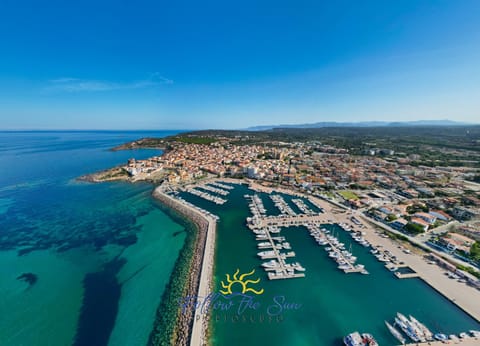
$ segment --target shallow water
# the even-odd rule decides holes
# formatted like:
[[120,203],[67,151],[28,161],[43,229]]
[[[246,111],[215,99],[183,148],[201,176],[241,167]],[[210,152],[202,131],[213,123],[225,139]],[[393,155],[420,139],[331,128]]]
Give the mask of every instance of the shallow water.
[[[152,188],[149,184],[110,183],[94,184],[75,181],[78,176],[123,163],[132,157],[139,159],[161,154],[160,150],[143,150],[111,152],[109,148],[127,141],[147,136],[165,136],[174,132],[0,132],[0,267],[0,345],[122,345],[145,344],[153,325],[154,315],[176,259],[184,241],[184,235],[174,236],[182,228],[157,208],[150,195]],[[26,273],[37,275],[37,281],[31,285],[16,278]]]

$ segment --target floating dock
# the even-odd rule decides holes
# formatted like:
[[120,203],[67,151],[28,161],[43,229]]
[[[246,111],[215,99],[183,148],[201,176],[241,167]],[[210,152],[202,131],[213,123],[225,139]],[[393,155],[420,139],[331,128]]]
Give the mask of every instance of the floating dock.
[[305,277],[305,274],[303,273],[298,273],[285,275],[282,273],[277,273],[269,272],[268,274],[268,278],[271,280],[283,279],[298,278]]
[[401,279],[416,278],[421,276],[417,273],[416,272],[412,273],[401,273],[397,271],[394,274],[397,278]]

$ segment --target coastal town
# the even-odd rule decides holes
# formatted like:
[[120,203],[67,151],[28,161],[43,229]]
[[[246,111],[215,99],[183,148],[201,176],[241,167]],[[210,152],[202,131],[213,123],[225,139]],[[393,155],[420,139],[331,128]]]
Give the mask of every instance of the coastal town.
[[[156,156],[146,160],[129,160],[128,164],[121,167],[125,177],[131,181],[148,180],[159,180],[178,185],[190,184],[209,177],[245,178],[260,182],[266,186],[292,188],[298,191],[317,196],[361,212],[374,220],[431,245],[467,262],[480,261],[480,187],[470,179],[479,174],[480,169],[465,167],[433,167],[410,164],[418,158],[396,157],[391,150],[370,150],[361,156],[349,154],[346,149],[323,145],[319,142],[295,143],[270,142],[259,145],[233,145],[230,139],[221,137],[218,141],[207,144],[172,142],[169,149],[161,156]],[[376,155],[382,151],[387,155]],[[218,201],[223,201],[220,195]]]
[[[261,200],[257,195],[246,195],[252,216],[245,221],[258,242],[259,258],[269,261],[262,264],[270,280],[305,277],[306,268],[294,260],[295,253],[286,239],[278,234],[282,227],[304,225],[318,244],[325,247],[340,269],[346,273],[370,274],[366,267],[355,262],[356,258],[324,225],[335,224],[351,233],[353,240],[371,249],[371,253],[399,278],[421,278],[468,314],[478,321],[480,308],[478,296],[480,288],[480,276],[478,268],[480,261],[480,185],[471,180],[480,172],[476,167],[458,167],[428,166],[412,164],[418,157],[397,157],[391,150],[373,149],[358,155],[352,155],[344,148],[338,148],[318,142],[295,143],[275,142],[244,145],[232,142],[232,138],[219,138],[208,143],[187,143],[180,141],[169,141],[163,154],[144,160],[130,159],[126,165],[114,168],[116,175],[107,170],[90,177],[95,181],[118,179],[132,181],[151,181],[162,184],[155,190],[155,196],[190,218],[197,219],[202,230],[202,246],[197,243],[196,270],[199,281],[192,286],[205,294],[212,289],[215,244],[215,227],[218,217],[178,196],[180,191],[220,206],[226,203],[230,192],[236,184],[247,184],[251,190],[269,194],[272,203],[281,211],[279,216],[268,216]],[[400,343],[405,343],[405,336],[412,342],[433,342],[433,335],[424,331],[421,323],[414,318],[409,320],[399,313],[392,325],[385,321],[390,331]],[[193,314],[182,322],[193,321],[190,345],[207,344],[209,323],[208,316]],[[435,334],[437,342],[460,342],[466,345],[474,345],[479,334],[461,333],[460,338],[455,335]],[[278,193],[297,196],[291,201],[300,214],[296,213]],[[355,338],[358,334],[352,333],[348,338]],[[185,335],[182,344],[187,344]]]

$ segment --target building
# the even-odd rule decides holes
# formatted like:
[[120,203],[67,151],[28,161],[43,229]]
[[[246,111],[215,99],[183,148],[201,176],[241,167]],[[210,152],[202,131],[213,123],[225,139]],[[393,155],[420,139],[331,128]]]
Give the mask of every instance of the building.
[[411,223],[422,227],[424,231],[427,231],[430,225],[430,224],[421,218],[416,217],[412,217],[411,221],[409,222]]
[[433,225],[436,221],[437,218],[429,213],[418,212],[413,215],[414,218],[419,218],[423,220],[429,224],[429,225]]
[[445,221],[449,221],[453,218],[451,216],[440,210],[433,210],[435,211],[430,211],[429,214],[435,217],[440,220]]
[[402,230],[408,223],[408,221],[402,218],[399,218],[399,219],[392,221],[389,225],[393,228],[398,230]]
[[453,216],[458,219],[463,220],[469,220],[473,218],[479,214],[472,209],[468,209],[463,207],[455,207],[452,211]]

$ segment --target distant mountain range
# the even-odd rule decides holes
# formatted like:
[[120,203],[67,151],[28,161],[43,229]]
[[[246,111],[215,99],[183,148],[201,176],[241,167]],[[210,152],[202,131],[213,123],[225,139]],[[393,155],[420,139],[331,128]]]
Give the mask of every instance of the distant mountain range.
[[321,122],[306,124],[292,124],[270,125],[257,126],[246,128],[250,131],[260,131],[269,130],[277,128],[312,128],[335,127],[394,127],[417,126],[453,126],[472,125],[472,124],[447,120],[420,120],[416,121],[397,122],[377,121],[355,122]]

